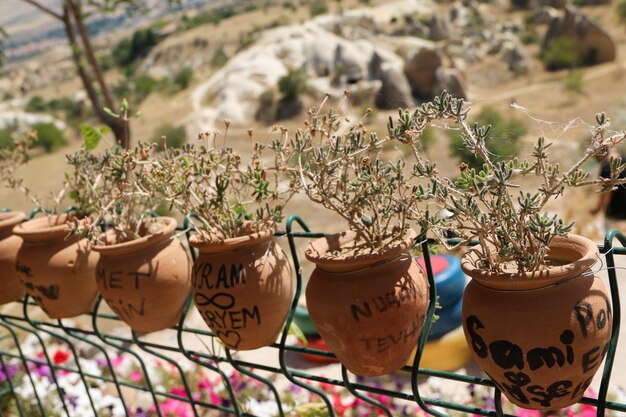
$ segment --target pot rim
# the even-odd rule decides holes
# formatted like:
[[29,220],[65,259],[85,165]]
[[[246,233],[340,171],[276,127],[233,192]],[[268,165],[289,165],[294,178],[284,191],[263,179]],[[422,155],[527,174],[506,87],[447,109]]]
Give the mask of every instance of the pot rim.
[[357,232],[351,230],[338,233],[317,239],[309,244],[305,252],[305,257],[319,268],[328,272],[347,272],[370,267],[375,267],[379,264],[396,258],[408,252],[413,245],[418,233],[414,229],[410,228],[405,231],[405,237],[398,243],[394,245],[375,252],[348,256],[335,256],[328,253],[331,250],[336,250],[340,248],[344,245],[355,240],[358,234]]
[[4,232],[7,230],[11,230],[17,225],[23,222],[26,218],[26,214],[22,212],[18,211],[10,211],[6,212],[0,212],[0,233]]
[[[152,234],[141,237],[127,242],[111,244],[98,244],[93,246],[93,250],[101,254],[101,256],[123,256],[134,253],[147,247],[152,247],[172,238],[172,235],[176,229],[178,223],[176,219],[172,217],[160,217],[153,218],[166,222],[165,227],[157,232]],[[111,237],[114,232],[112,229],[100,235],[100,240],[106,242],[106,239]]]
[[220,253],[242,249],[257,246],[269,241],[273,238],[276,230],[276,225],[272,224],[260,231],[247,234],[233,238],[223,239],[208,238],[205,234],[199,233],[194,235],[189,238],[189,244],[198,250],[202,254]]
[[[26,242],[32,243],[49,241],[53,240],[66,239],[68,232],[67,221],[75,217],[74,213],[55,214],[33,219],[17,224],[13,229],[13,233],[21,238]],[[60,222],[61,220],[62,224],[56,224]]]
[[551,240],[549,258],[568,262],[563,265],[555,266],[539,271],[523,273],[499,273],[479,268],[475,266],[481,252],[477,249],[469,250],[461,259],[462,270],[479,284],[492,289],[514,291],[532,290],[547,287],[577,277],[586,272],[599,260],[599,252],[595,243],[586,237],[574,234],[569,234],[565,236],[556,236]]

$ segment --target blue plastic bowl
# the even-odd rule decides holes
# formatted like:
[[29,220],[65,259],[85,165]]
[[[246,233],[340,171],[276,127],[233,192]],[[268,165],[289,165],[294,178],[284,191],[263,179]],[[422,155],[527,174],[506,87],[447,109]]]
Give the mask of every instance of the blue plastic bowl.
[[435,313],[440,318],[431,326],[431,330],[428,337],[428,340],[435,340],[440,338],[459,327],[462,322],[462,299],[455,304],[456,305],[436,310]]

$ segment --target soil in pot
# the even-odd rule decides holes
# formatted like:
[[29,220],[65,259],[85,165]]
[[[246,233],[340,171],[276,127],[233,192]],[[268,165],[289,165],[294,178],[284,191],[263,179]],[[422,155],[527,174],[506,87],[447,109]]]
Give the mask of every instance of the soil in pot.
[[4,304],[21,299],[25,293],[24,286],[19,282],[16,266],[16,259],[18,251],[22,243],[22,239],[18,236],[14,235],[12,231],[14,227],[22,222],[26,217],[24,213],[20,212],[9,212],[5,213],[0,213],[0,271],[3,271],[0,281],[0,304]]
[[344,253],[340,249],[352,244],[357,236],[354,232],[347,232],[315,240],[306,251],[306,257],[317,265],[306,288],[307,307],[318,332],[339,359],[352,373],[362,376],[375,376],[387,374],[397,371],[406,363],[421,333],[429,302],[427,277],[417,261],[408,254],[416,234],[411,230],[401,242],[374,254],[363,253],[359,254],[335,256],[330,254]]
[[214,242],[196,235],[190,239],[191,245],[198,249],[199,254],[194,267],[192,290],[195,304],[211,331],[229,348],[240,350],[249,350],[267,346],[274,342],[282,330],[292,302],[294,287],[291,265],[283,250],[273,241],[274,227],[259,232]]
[[90,311],[93,306],[97,293],[95,277],[95,269],[98,258],[97,253],[93,252],[87,240],[76,237],[67,238],[66,224],[71,215],[64,214],[43,217],[19,224],[12,231],[24,241],[17,254],[14,267],[17,271],[19,280],[24,286],[26,291],[50,318],[56,319],[73,317]]
[[[104,244],[95,246],[94,250],[101,254],[97,267],[97,284],[103,298],[109,307],[127,324],[137,333],[148,333],[165,329],[176,324],[180,318],[189,292],[191,277],[191,261],[181,241],[173,236],[178,222],[173,218],[163,217],[148,221],[140,233],[143,237],[130,241],[120,242],[112,230],[104,234]],[[154,229],[149,234],[148,229]]]
[[528,274],[493,274],[475,268],[476,252],[466,253],[462,264],[464,271],[473,278],[465,292],[463,304],[463,318],[465,335],[475,359],[511,402],[521,407],[539,410],[551,410],[566,407],[579,401],[592,380],[606,353],[611,336],[612,316],[611,304],[605,285],[590,269],[599,257],[595,243],[580,236],[554,238],[550,247],[550,257],[563,265]]

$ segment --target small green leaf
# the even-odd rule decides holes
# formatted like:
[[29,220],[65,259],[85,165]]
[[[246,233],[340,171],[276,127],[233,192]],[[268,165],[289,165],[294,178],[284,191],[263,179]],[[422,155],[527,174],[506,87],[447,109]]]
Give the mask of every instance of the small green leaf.
[[105,126],[103,127],[97,128],[87,125],[80,125],[79,128],[84,139],[85,145],[85,149],[89,152],[96,148],[103,136],[110,132],[110,128]]
[[112,117],[119,118],[120,116],[120,115],[114,112],[109,108],[108,107],[104,107],[103,110],[105,113]]
[[308,343],[308,341],[306,337],[302,331],[299,327],[295,322],[292,322],[289,330],[288,334],[295,336],[305,347]]

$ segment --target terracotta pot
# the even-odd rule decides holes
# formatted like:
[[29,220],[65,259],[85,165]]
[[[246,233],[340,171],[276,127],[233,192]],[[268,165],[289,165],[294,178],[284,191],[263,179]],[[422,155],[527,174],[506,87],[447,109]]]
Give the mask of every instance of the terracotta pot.
[[15,265],[20,280],[29,294],[50,318],[56,319],[73,317],[90,311],[94,303],[97,293],[95,278],[95,267],[99,256],[92,251],[88,241],[77,237],[67,238],[66,224],[68,214],[43,217],[19,224],[12,231],[24,240],[18,252]]
[[104,234],[103,238],[105,245],[96,245],[93,249],[101,255],[97,267],[97,282],[99,291],[107,304],[122,320],[138,333],[147,333],[161,330],[175,325],[179,320],[189,292],[191,273],[191,261],[186,250],[179,239],[173,237],[177,224],[175,218],[161,217],[155,220],[164,224],[159,231],[128,242],[116,243],[115,231],[111,230]]
[[598,258],[598,250],[593,242],[581,236],[555,237],[550,246],[550,258],[565,264],[534,273],[522,274],[496,274],[475,268],[477,251],[469,251],[462,260],[463,270],[473,279],[466,288],[463,304],[463,319],[465,335],[475,359],[511,402],[524,408],[543,410],[559,409],[578,402],[591,382],[605,355],[611,337],[612,313],[608,293],[603,283],[590,269]]
[[359,376],[375,376],[387,374],[397,371],[405,364],[417,342],[422,329],[429,301],[427,276],[417,262],[408,253],[417,234],[410,230],[403,242],[378,253],[337,257],[330,253],[354,241],[356,233],[346,232],[315,240],[306,251],[306,257],[317,265],[306,288],[306,300],[310,315],[320,335],[349,371]]
[[0,281],[0,304],[4,304],[21,299],[26,294],[23,285],[19,282],[16,264],[16,259],[18,251],[22,243],[22,239],[13,234],[12,230],[16,225],[21,223],[26,217],[24,213],[20,212],[9,212],[5,213],[0,213],[0,270],[3,271]]
[[192,284],[192,290],[195,304],[211,331],[228,347],[239,350],[250,350],[269,345],[274,342],[283,328],[293,298],[294,286],[290,262],[281,248],[273,241],[274,227],[261,232],[220,241],[207,241],[198,236],[191,237],[190,243],[200,251],[195,263]]

